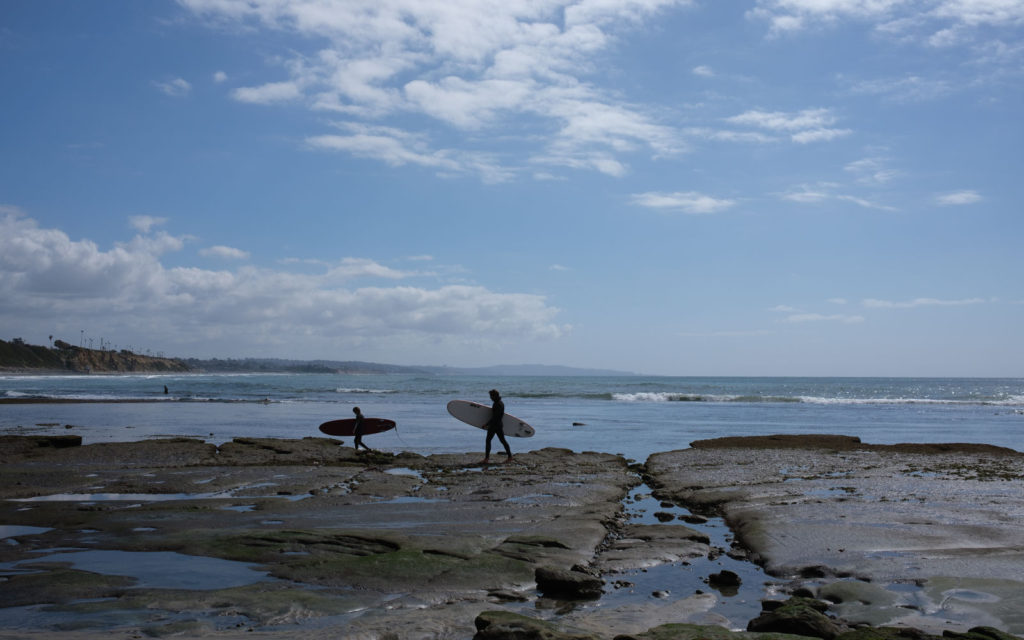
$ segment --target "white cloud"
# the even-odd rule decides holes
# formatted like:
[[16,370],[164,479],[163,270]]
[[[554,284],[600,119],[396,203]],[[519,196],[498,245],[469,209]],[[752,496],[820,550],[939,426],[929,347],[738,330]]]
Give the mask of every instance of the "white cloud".
[[899,210],[895,207],[874,202],[860,197],[849,195],[835,195],[836,199],[853,203],[864,208],[874,209],[884,211],[896,211]]
[[779,132],[789,132],[791,140],[800,144],[831,140],[849,135],[853,132],[848,129],[838,129],[829,127],[838,120],[831,110],[823,108],[801,110],[797,112],[770,112],[759,110],[751,110],[725,119],[731,124],[754,127]]
[[828,141],[847,136],[851,134],[853,130],[845,129],[823,129],[811,129],[798,132],[793,134],[790,138],[795,142],[801,144],[806,144],[816,142]]
[[831,188],[838,185],[828,183],[815,186],[809,185],[801,185],[792,190],[781,195],[780,197],[785,200],[802,203],[818,203],[832,198]]
[[900,172],[888,167],[888,159],[881,157],[870,157],[848,163],[843,169],[857,176],[857,181],[863,184],[876,185],[880,185],[888,183],[900,175]]
[[716,198],[693,191],[668,193],[650,192],[633,195],[632,202],[637,205],[655,209],[677,210],[690,214],[711,214],[730,208],[737,203],[733,200]]
[[293,82],[274,82],[255,87],[243,87],[235,89],[232,94],[235,99],[241,102],[260,104],[269,104],[297,100],[303,95],[298,85]]
[[223,71],[218,71],[213,74],[213,81],[218,84],[226,82],[229,76]]
[[713,77],[715,74],[713,69],[705,65],[700,65],[692,68],[692,74],[705,77]]
[[[257,86],[235,89],[235,99],[252,103],[300,102],[312,109],[333,111],[354,119],[373,119],[376,127],[389,118],[413,113],[429,116],[420,129],[437,139],[455,132],[480,132],[513,123],[535,150],[529,154],[533,163],[623,175],[629,170],[623,157],[641,152],[659,157],[685,148],[677,132],[636,107],[588,82],[587,75],[600,69],[596,59],[616,44],[616,34],[631,29],[668,8],[691,5],[693,0],[547,0],[543,2],[461,1],[444,3],[395,0],[389,2],[316,0],[179,0],[185,7],[214,24],[235,23],[251,29],[287,30],[309,45],[278,64],[289,77]],[[374,158],[396,165],[414,164],[457,173],[475,172],[492,182],[510,178],[521,171],[502,167],[489,152],[467,148],[487,138],[459,136],[440,159],[421,149],[397,163],[392,160],[403,153],[388,141],[311,136],[312,146]]]
[[692,332],[682,332],[677,335],[682,337],[699,338],[722,338],[745,337],[753,337],[771,335],[772,332],[765,330],[737,330],[733,331]]
[[182,97],[188,95],[192,88],[190,83],[181,78],[177,78],[163,82],[154,82],[154,84],[159,90],[167,95],[174,97]]
[[934,46],[945,46],[969,40],[980,27],[1012,27],[1024,24],[1024,0],[757,0],[757,6],[748,12],[749,17],[767,21],[772,34],[781,35],[813,28],[830,27],[844,21],[851,21],[873,25],[878,32],[903,37],[913,37],[923,44]]
[[163,225],[167,222],[167,218],[144,215],[137,215],[129,218],[129,222],[133,228],[144,233],[147,233],[151,231],[153,227]]
[[859,324],[865,321],[864,317],[859,315],[833,314],[803,313],[789,316],[783,321],[789,323],[830,322],[836,322],[848,324]]
[[836,190],[842,186],[835,183],[820,183],[816,185],[801,185],[785,193],[778,195],[784,200],[806,204],[816,204],[835,200],[853,203],[864,208],[886,211],[898,211],[895,207],[878,203],[861,197],[848,194],[836,193]]
[[481,286],[443,286],[435,288],[402,285],[353,288],[346,284],[362,277],[401,280],[410,275],[363,258],[347,258],[316,273],[308,274],[244,266],[234,270],[208,270],[190,266],[164,267],[160,255],[183,248],[185,239],[162,233],[142,235],[105,251],[89,240],[73,240],[60,230],[43,228],[13,208],[0,208],[0,324],[13,328],[43,323],[54,330],[77,331],[83,326],[102,326],[122,342],[143,342],[159,335],[164,348],[191,349],[238,341],[243,351],[251,352],[265,345],[287,343],[289,353],[326,353],[329,349],[362,344],[465,342],[500,344],[512,341],[556,339],[570,329],[554,322],[559,310],[549,305],[543,296],[520,293],[498,293]]
[[250,254],[243,250],[221,245],[218,245],[200,250],[200,255],[211,257],[215,257],[233,260],[244,260],[249,258]]
[[848,300],[844,298],[840,298],[836,297],[838,298],[831,298],[827,300],[830,303],[840,305],[844,305],[848,304]]
[[876,299],[864,299],[863,306],[867,308],[880,308],[901,309],[931,306],[962,306],[982,304],[987,301],[982,298],[973,298],[953,300],[946,300],[931,298],[918,298],[908,301],[891,301]]
[[341,134],[328,134],[309,137],[305,142],[311,148],[329,151],[344,151],[356,156],[381,160],[392,166],[400,166],[408,164],[434,169],[441,173],[450,175],[471,174],[479,175],[483,181],[490,183],[504,182],[515,176],[512,171],[504,168],[489,155],[453,149],[432,150],[423,136],[391,127],[373,126],[350,122],[336,124],[345,132]]
[[330,268],[326,274],[329,279],[333,280],[337,279],[348,280],[361,277],[372,277],[399,280],[409,277],[413,274],[393,269],[380,264],[370,259],[362,258],[346,257],[337,265]]
[[956,89],[951,83],[940,79],[928,79],[915,75],[908,75],[901,78],[883,78],[853,82],[849,87],[849,91],[856,95],[872,95],[877,96],[900,103],[917,102],[937,99],[953,93]]
[[937,195],[935,199],[936,204],[944,206],[952,206],[974,204],[983,200],[983,198],[977,191],[971,190],[962,190],[960,191]]

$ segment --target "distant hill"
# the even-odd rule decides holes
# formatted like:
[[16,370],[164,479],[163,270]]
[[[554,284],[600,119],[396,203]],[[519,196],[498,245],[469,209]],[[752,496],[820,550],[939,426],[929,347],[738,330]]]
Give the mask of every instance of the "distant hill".
[[270,358],[212,359],[155,357],[137,354],[127,350],[97,350],[77,347],[60,340],[55,341],[53,347],[28,344],[19,339],[8,342],[0,339],[0,370],[35,372],[125,373],[130,372],[178,373],[187,372],[220,373],[310,373],[455,375],[492,376],[628,376],[637,374],[612,370],[578,368],[554,365],[501,365],[475,368],[436,366],[404,366],[359,361],[301,360]]
[[219,359],[204,359],[188,358],[183,361],[193,370],[211,373],[346,373],[350,374],[415,373],[428,373],[424,368],[354,361],[341,361],[319,360],[307,361],[269,358]]
[[128,350],[96,350],[74,346],[61,340],[54,341],[54,348],[28,344],[19,339],[8,342],[0,339],[0,369],[10,371],[47,372],[112,373],[144,372],[165,373],[188,372],[188,366],[180,360],[136,354]]

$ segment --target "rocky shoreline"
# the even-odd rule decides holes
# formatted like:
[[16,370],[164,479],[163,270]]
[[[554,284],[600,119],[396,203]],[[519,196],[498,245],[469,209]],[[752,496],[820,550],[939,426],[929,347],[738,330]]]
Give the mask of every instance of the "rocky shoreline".
[[[334,439],[237,439],[220,446],[185,438],[81,446],[76,437],[0,436],[0,613],[0,638],[178,636],[292,638],[297,631],[310,638],[711,638],[789,633],[825,638],[956,636],[989,640],[1024,635],[1024,455],[1012,450],[978,445],[869,445],[844,436],[741,438],[696,442],[689,449],[655,454],[642,465],[612,454],[546,449],[519,454],[513,464],[479,467],[476,455],[359,454]],[[723,554],[756,562],[778,585],[745,621],[728,618],[716,609],[733,597],[723,584],[740,578],[728,571],[701,568],[689,591],[652,590],[620,604],[608,594],[631,585],[630,576],[661,567],[689,569]],[[645,482],[665,512],[656,524],[635,520],[622,501]],[[723,516],[736,537],[731,548],[718,548],[698,523]],[[668,511],[687,513],[685,523]]]

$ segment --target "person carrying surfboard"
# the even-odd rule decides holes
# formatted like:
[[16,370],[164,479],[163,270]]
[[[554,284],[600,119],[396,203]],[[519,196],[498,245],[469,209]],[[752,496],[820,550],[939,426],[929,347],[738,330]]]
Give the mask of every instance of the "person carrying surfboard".
[[504,404],[497,389],[492,389],[489,393],[492,403],[492,413],[488,423],[487,434],[485,444],[485,456],[480,464],[488,464],[493,436],[497,435],[499,440],[504,447],[507,457],[506,463],[512,461],[513,457],[510,447],[504,435],[502,422],[504,417]]
[[355,438],[354,442],[354,446],[357,452],[358,452],[360,445],[367,451],[373,451],[362,442],[364,416],[363,416],[359,407],[353,407],[353,412],[355,415],[355,423],[354,434]]

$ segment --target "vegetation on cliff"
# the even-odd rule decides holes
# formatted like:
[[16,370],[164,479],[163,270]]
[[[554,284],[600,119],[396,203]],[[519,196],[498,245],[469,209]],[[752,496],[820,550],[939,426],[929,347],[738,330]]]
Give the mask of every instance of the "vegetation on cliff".
[[53,347],[27,344],[19,338],[9,342],[0,339],[0,369],[19,371],[55,371],[88,373],[92,372],[113,373],[144,372],[174,373],[191,371],[187,364],[178,359],[141,355],[125,349],[119,351],[109,350],[97,350],[74,346],[61,340],[56,340]]

